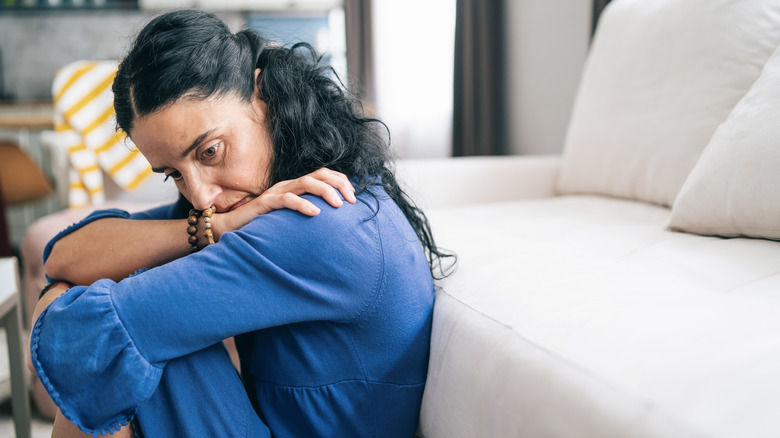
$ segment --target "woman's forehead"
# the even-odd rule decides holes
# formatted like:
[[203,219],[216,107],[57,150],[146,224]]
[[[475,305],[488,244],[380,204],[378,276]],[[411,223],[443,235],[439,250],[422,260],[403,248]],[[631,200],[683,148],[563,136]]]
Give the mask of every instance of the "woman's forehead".
[[169,142],[176,140],[185,141],[190,137],[190,142],[207,130],[212,130],[217,126],[226,125],[244,112],[246,105],[238,99],[222,97],[220,98],[194,99],[180,99],[155,112],[138,118],[131,131],[130,135],[134,142],[148,143]]

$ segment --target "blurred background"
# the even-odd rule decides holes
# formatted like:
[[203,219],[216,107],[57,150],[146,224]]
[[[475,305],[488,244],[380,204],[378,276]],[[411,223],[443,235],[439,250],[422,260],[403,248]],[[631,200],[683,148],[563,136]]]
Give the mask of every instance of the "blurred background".
[[[585,58],[594,17],[592,0],[424,0],[0,0],[0,139],[20,144],[53,186],[62,185],[40,141],[40,132],[51,128],[52,81],[57,70],[76,60],[121,60],[133,36],[152,16],[182,6],[209,10],[220,16],[236,31],[249,26],[283,45],[305,40],[319,50],[353,90],[361,91],[367,108],[390,127],[394,151],[399,158],[424,158],[480,154],[553,154],[561,151],[570,110]],[[17,246],[26,225],[38,217],[67,206],[53,194],[20,207],[8,206],[8,226],[12,246]],[[483,118],[476,134],[469,130],[470,119]]]
[[[598,12],[608,0],[101,0],[0,0],[0,256],[20,256],[20,266],[30,265],[18,251],[27,231],[36,221],[74,206],[69,204],[68,158],[51,146],[46,137],[54,132],[53,83],[58,70],[76,61],[120,61],[136,33],[154,16],[176,8],[198,8],[216,13],[236,32],[250,26],[269,39],[287,45],[302,41],[312,44],[349,87],[363,98],[365,110],[389,125],[392,149],[399,159],[431,159],[467,155],[560,154],[574,99]],[[156,183],[146,183],[135,193],[126,193],[108,177],[103,180],[107,200],[141,201],[160,186]],[[10,395],[7,368],[0,357],[0,403]],[[0,409],[0,436],[12,436],[12,426],[4,420]]]
[[[391,126],[394,146],[399,154],[406,157],[449,156],[451,147],[452,71],[455,18],[455,0],[428,0],[421,2],[406,0],[225,0],[0,0],[0,140],[16,144],[37,164],[50,185],[63,187],[57,172],[60,166],[41,144],[41,132],[52,129],[52,82],[57,71],[71,62],[82,60],[117,60],[123,57],[132,38],[150,18],[168,10],[189,6],[212,11],[225,20],[234,31],[249,27],[259,30],[266,38],[287,44],[304,41],[313,45],[335,69],[350,87],[363,95],[367,110],[377,115]],[[7,202],[7,224],[12,247],[17,247],[26,226],[39,217],[68,206],[61,193],[41,197],[42,186],[24,202]],[[15,187],[5,191],[18,193],[20,184],[6,169],[6,181]],[[17,168],[6,151],[0,149],[0,161]],[[25,181],[27,187],[37,182]]]

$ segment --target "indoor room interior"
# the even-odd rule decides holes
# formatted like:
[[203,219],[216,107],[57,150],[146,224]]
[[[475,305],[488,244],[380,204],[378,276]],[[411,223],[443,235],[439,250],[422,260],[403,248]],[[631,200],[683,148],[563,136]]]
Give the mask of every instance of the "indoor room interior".
[[309,43],[344,88],[359,98],[363,115],[385,123],[397,183],[425,214],[439,246],[457,255],[457,262],[435,282],[429,359],[416,432],[417,437],[775,437],[780,435],[780,342],[774,334],[780,327],[780,171],[780,12],[780,2],[770,0],[0,0],[0,263],[0,437],[50,437],[57,407],[43,382],[27,369],[32,313],[42,288],[49,283],[42,258],[47,244],[61,231],[97,210],[115,208],[133,213],[177,201],[176,186],[157,173],[117,127],[112,105],[93,109],[112,99],[111,82],[135,35],[153,18],[171,10],[194,8],[214,13],[235,32],[250,27],[275,46]]

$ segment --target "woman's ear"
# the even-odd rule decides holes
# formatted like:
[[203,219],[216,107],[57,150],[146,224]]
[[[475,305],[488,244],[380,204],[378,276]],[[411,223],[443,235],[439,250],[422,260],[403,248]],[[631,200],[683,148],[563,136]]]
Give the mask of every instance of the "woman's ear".
[[254,77],[255,91],[256,95],[259,91],[260,87],[260,79],[261,69],[257,67],[254,71]]

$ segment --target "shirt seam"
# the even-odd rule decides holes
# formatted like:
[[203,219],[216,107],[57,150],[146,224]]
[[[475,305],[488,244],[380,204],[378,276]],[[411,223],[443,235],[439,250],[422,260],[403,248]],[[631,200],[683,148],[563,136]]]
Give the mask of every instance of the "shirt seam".
[[356,322],[362,318],[366,313],[376,302],[381,292],[382,279],[384,275],[384,259],[381,235],[376,214],[371,219],[375,232],[375,243],[377,263],[376,270],[376,275],[374,283],[372,297],[364,304],[362,309],[349,321],[351,322]]
[[139,345],[130,332],[127,327],[122,318],[120,314],[119,309],[114,300],[113,294],[111,293],[114,286],[118,285],[116,283],[108,288],[107,294],[112,307],[119,323],[122,329],[125,333],[130,341],[132,342],[132,346],[139,355],[143,358],[146,363],[155,368],[160,369],[163,367],[158,366],[151,361],[141,350],[138,346]]
[[[366,315],[370,314],[369,310],[375,307],[382,294],[383,289],[382,286],[383,282],[385,261],[381,233],[377,217],[380,206],[379,201],[377,201],[377,212],[371,219],[372,224],[375,232],[375,243],[377,262],[377,272],[374,284],[374,290],[372,299],[367,303],[356,317],[354,321],[360,324]],[[356,358],[359,364],[361,374],[365,383],[371,382],[367,378],[364,364],[359,351],[355,344],[352,334],[348,332],[348,336]],[[369,401],[370,414],[372,418],[372,425],[376,424],[377,415],[374,403]],[[371,435],[377,437],[377,430],[373,428]],[[370,384],[366,389],[369,394],[372,392]],[[369,397],[370,401],[374,397]]]

